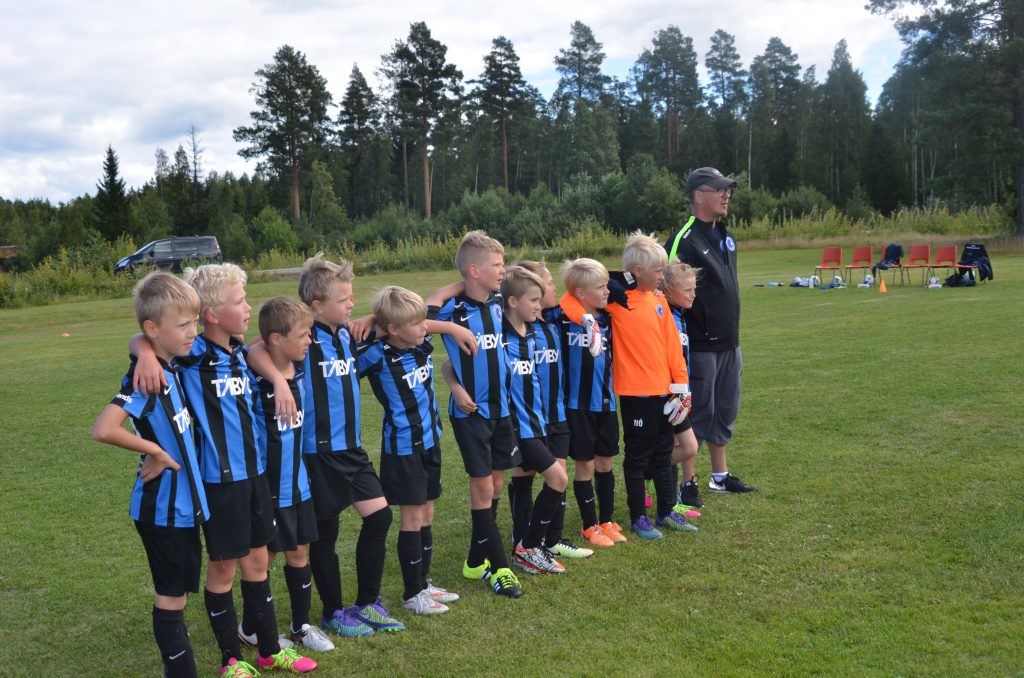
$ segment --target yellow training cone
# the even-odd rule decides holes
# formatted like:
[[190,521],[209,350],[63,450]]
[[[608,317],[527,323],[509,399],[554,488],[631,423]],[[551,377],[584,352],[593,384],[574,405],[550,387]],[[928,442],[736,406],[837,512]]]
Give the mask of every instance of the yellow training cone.
[[884,279],[880,281],[879,292],[882,293],[886,293],[887,289],[885,284]]

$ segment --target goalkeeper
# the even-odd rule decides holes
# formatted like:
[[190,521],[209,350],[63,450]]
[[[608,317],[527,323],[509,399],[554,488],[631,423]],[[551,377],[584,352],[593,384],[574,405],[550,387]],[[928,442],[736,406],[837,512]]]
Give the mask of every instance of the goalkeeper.
[[[658,290],[664,278],[667,256],[661,244],[651,236],[638,231],[628,238],[621,258],[626,285],[610,280],[611,295],[606,310],[611,317],[614,392],[618,395],[623,431],[624,448],[623,469],[632,531],[641,539],[658,539],[664,536],[658,527],[684,531],[696,531],[683,514],[673,511],[677,496],[671,472],[671,458],[674,445],[673,427],[684,420],[689,410],[688,377],[678,334],[668,303]],[[655,523],[646,515],[644,475],[649,468],[653,477],[657,498]],[[584,310],[578,300],[566,294],[560,303],[568,318],[575,322],[583,322]]]

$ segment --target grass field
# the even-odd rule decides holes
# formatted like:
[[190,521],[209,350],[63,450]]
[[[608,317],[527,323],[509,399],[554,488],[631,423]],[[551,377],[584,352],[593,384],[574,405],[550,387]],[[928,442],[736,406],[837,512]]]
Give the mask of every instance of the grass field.
[[[631,542],[568,565],[565,577],[524,578],[525,597],[517,601],[500,599],[457,573],[468,542],[468,486],[449,431],[445,438],[444,488],[435,523],[434,579],[464,595],[446,616],[427,619],[397,612],[410,628],[403,634],[339,641],[337,652],[319,656],[319,675],[1021,675],[1024,671],[1024,464],[1022,460],[1024,256],[994,257],[996,281],[968,289],[815,290],[753,286],[808,273],[821,249],[742,252],[744,381],[742,407],[730,453],[730,469],[762,492],[747,496],[705,496],[707,506],[696,534],[672,534],[658,543]],[[126,338],[136,330],[129,301],[115,299],[0,312],[0,400],[6,429],[0,454],[0,676],[159,675],[150,622],[151,586],[142,548],[126,514],[136,455],[91,442],[90,422],[115,393],[127,363]],[[186,611],[201,673],[214,676],[218,656],[199,596]],[[392,282],[427,292],[452,274],[418,273],[357,278],[358,313],[366,310],[373,288]],[[354,591],[355,519],[345,516],[340,543],[346,603]],[[375,455],[379,438],[379,407],[364,389],[363,444]],[[397,609],[402,588],[391,535],[383,591],[386,603]],[[294,283],[262,283],[248,288],[252,305],[274,294],[294,292]],[[288,619],[288,597],[278,563],[272,575],[280,625]],[[579,530],[578,510],[570,496],[566,534]],[[619,467],[618,520],[628,522]],[[697,469],[705,483],[710,468],[703,451]],[[504,500],[499,520],[506,535],[510,521]]]

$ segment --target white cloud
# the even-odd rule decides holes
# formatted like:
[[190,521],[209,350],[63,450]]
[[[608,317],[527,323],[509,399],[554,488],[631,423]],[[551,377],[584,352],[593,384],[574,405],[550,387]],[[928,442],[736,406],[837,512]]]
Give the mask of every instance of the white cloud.
[[622,78],[658,29],[674,24],[692,38],[701,62],[717,27],[734,34],[744,64],[763,51],[769,37],[778,36],[798,54],[802,66],[816,65],[819,79],[825,76],[835,43],[846,37],[855,66],[864,73],[874,100],[900,52],[898,39],[888,20],[865,12],[862,0],[844,0],[826,4],[804,0],[736,0],[725,8],[688,0],[680,3],[666,0],[492,3],[488,5],[452,0],[429,3],[396,0],[386,5],[328,0],[223,0],[214,3],[183,0],[172,3],[46,0],[5,7],[0,54],[0,82],[5,83],[0,108],[0,197],[63,201],[94,190],[108,143],[117,151],[126,183],[136,187],[151,179],[156,147],[173,152],[193,123],[200,131],[206,169],[250,173],[255,165],[239,158],[230,130],[246,122],[253,104],[249,89],[256,70],[271,61],[274,51],[285,42],[304,52],[327,80],[339,102],[354,62],[373,84],[381,55],[407,35],[410,22],[425,21],[467,79],[478,77],[492,38],[503,34],[515,43],[526,78],[547,95],[558,83],[552,58],[569,43],[569,26],[577,19],[591,27],[607,53],[606,72]]

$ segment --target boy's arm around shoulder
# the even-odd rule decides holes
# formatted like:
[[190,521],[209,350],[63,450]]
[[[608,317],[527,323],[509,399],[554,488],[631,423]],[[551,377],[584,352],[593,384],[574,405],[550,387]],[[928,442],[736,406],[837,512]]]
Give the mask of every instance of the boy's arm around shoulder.
[[140,391],[143,395],[152,395],[168,387],[164,370],[157,359],[155,352],[147,337],[143,333],[138,333],[129,339],[128,346],[130,354],[137,358],[137,363],[133,375],[132,389]]
[[91,435],[95,441],[148,455],[139,473],[144,483],[155,478],[167,467],[175,471],[180,470],[180,465],[172,459],[168,453],[155,443],[136,436],[122,426],[129,415],[123,408],[111,403],[104,408],[93,424]]
[[257,373],[273,385],[275,398],[275,416],[282,421],[286,421],[291,425],[297,424],[297,406],[287,379],[274,364],[273,360],[262,340],[254,340],[249,347],[247,358],[248,365]]
[[443,305],[451,298],[465,292],[465,283],[461,279],[460,281],[446,285],[436,290],[427,297],[426,302],[426,306],[432,306],[439,307]]
[[469,329],[455,323],[446,321],[433,320],[427,319],[427,330],[428,334],[445,334],[451,336],[456,342],[462,351],[468,355],[475,356],[478,351],[478,347],[475,336]]

